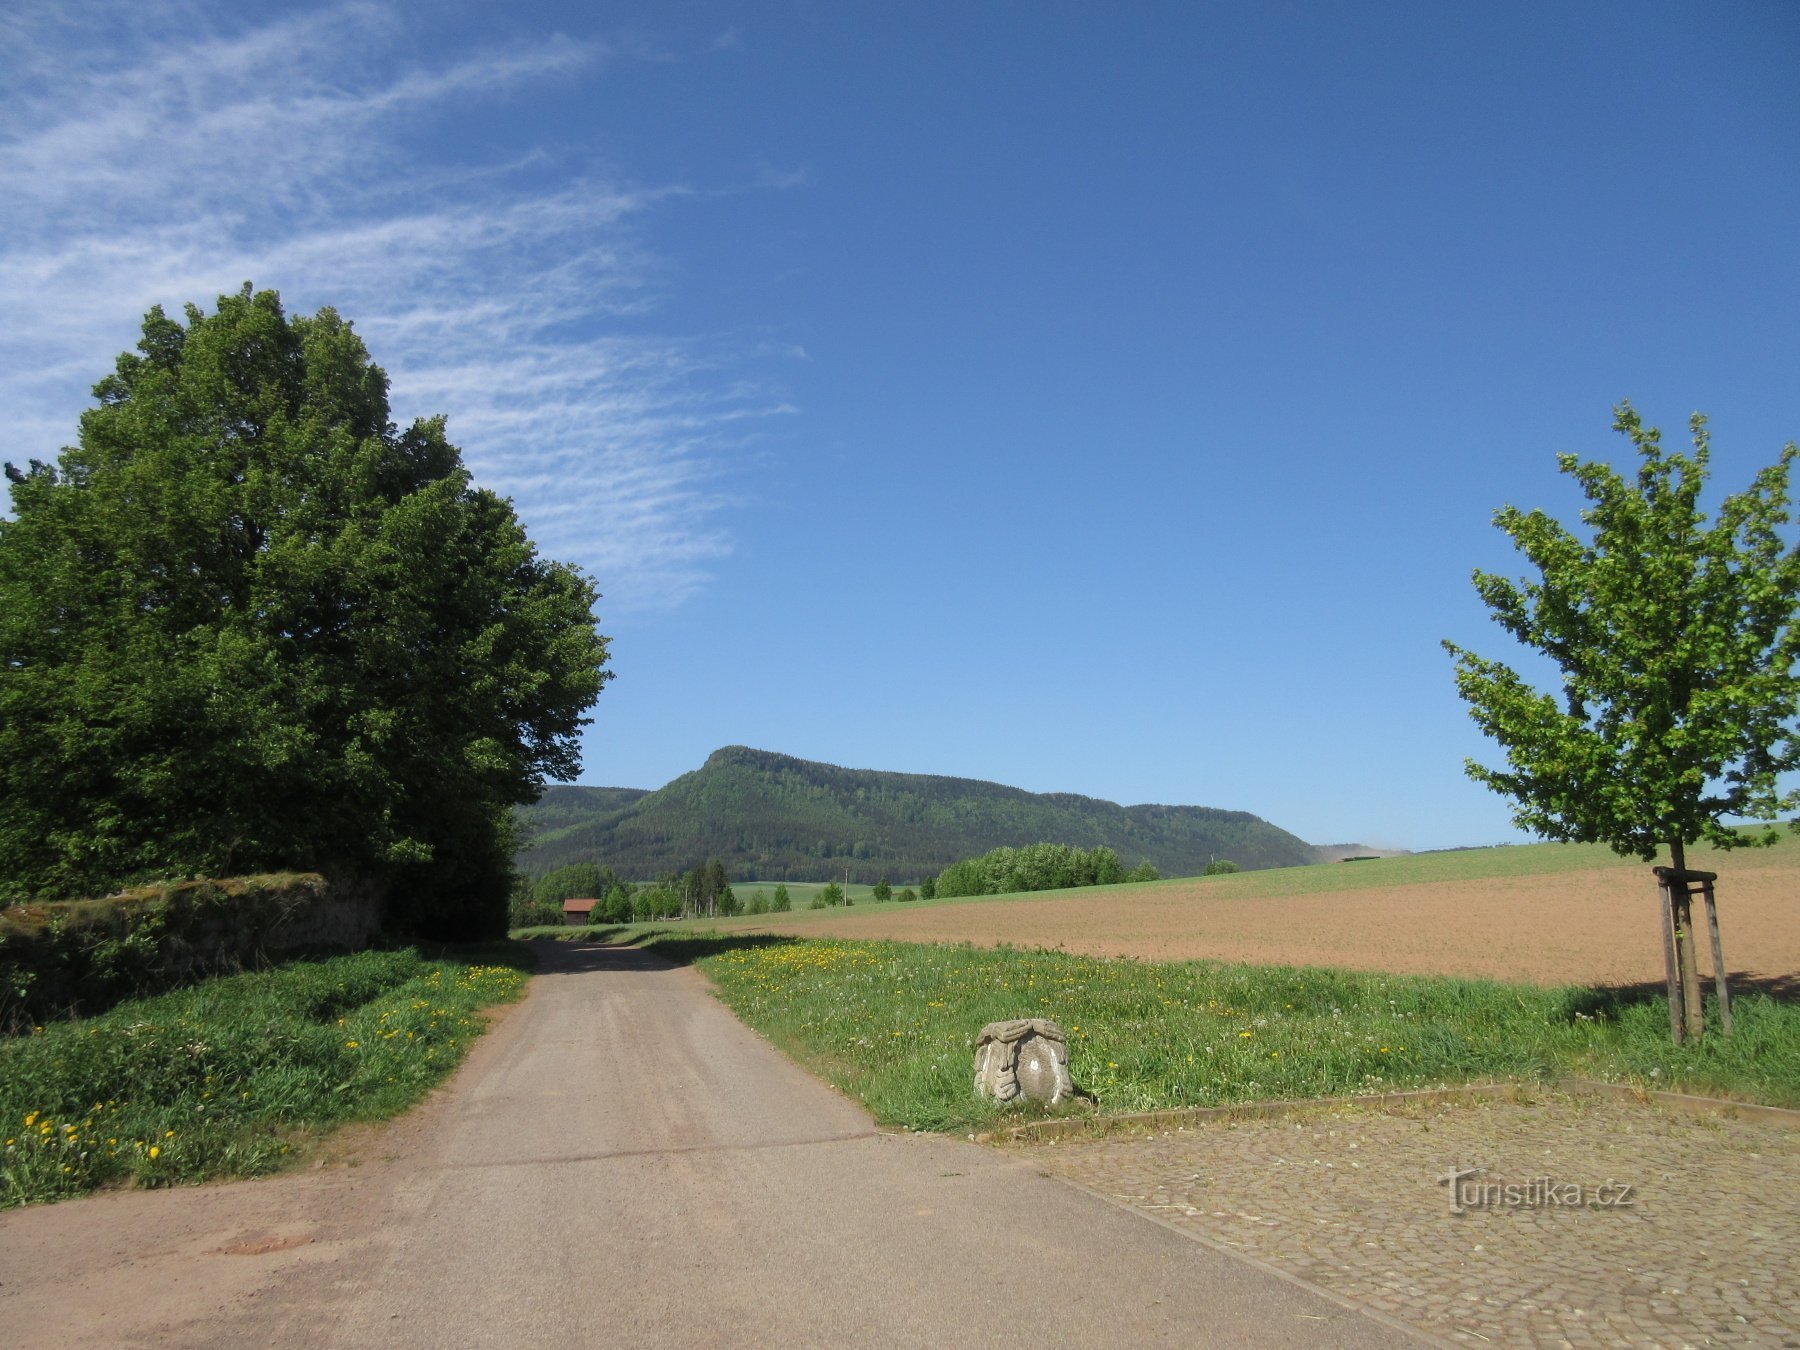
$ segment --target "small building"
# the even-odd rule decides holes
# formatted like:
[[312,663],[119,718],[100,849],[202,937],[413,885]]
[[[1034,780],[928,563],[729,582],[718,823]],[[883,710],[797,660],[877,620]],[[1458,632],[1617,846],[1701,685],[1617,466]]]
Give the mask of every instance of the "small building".
[[585,926],[591,922],[592,912],[599,902],[592,898],[569,898],[561,902],[566,924],[573,926]]

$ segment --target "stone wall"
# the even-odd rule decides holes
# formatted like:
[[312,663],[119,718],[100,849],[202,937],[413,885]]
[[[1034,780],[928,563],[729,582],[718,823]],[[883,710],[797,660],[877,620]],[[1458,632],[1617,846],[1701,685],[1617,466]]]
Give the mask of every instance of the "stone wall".
[[101,899],[16,905],[0,910],[0,1035],[47,1018],[95,1013],[125,998],[151,993],[216,974],[257,967],[302,952],[360,950],[377,937],[383,898],[380,888],[366,883],[327,880],[316,874],[274,874],[230,879],[199,879],[134,889]]

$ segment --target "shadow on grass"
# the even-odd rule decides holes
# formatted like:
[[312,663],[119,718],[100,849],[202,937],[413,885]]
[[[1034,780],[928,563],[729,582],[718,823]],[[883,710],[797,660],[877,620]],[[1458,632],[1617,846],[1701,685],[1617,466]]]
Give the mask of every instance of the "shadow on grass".
[[673,965],[690,965],[701,958],[733,951],[788,944],[801,940],[785,934],[690,932],[673,929],[648,929],[614,925],[577,929],[551,940],[539,939],[534,945],[539,958],[539,974],[578,973],[601,969],[649,971]]
[[534,970],[538,958],[535,950],[529,943],[509,938],[473,943],[447,944],[421,942],[412,944],[425,959],[453,960],[473,966],[504,966],[529,975]]
[[[1666,1003],[1667,987],[1665,981],[1655,981],[1573,990],[1565,1002],[1565,1016],[1614,1020],[1626,1009],[1650,1003]],[[1800,1004],[1800,974],[1773,976],[1754,976],[1741,971],[1727,974],[1728,986],[1733,998],[1757,994],[1763,995],[1779,1003]],[[1701,979],[1709,1008],[1714,1004],[1712,979],[1709,973]]]

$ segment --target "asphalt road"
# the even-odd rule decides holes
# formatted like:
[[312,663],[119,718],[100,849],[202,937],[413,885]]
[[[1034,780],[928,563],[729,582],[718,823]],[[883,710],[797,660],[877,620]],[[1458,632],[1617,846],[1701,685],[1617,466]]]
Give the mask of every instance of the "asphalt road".
[[543,943],[541,975],[433,1102],[395,1125],[349,1137],[344,1162],[263,1182],[103,1196],[0,1216],[0,1325],[13,1345],[543,1346],[672,1345],[1027,1345],[1388,1346],[1407,1338],[1401,1328],[1041,1174],[1026,1159],[953,1139],[881,1133],[862,1109],[798,1069],[718,1005],[697,973],[635,952]]

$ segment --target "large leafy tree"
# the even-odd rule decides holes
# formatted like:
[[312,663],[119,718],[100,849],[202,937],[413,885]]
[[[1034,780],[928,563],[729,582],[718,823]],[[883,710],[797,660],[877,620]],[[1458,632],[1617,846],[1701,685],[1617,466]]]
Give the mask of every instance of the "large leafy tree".
[[607,641],[594,630],[592,583],[572,567],[539,558],[507,501],[473,485],[439,418],[400,428],[390,421],[387,380],[349,324],[330,309],[289,319],[275,293],[243,287],[208,315],[189,305],[184,324],[152,309],[138,343],[95,388],[97,402],[56,464],[8,465],[14,518],[0,523],[0,898],[89,894],[144,876],[305,866],[373,880],[388,888],[393,926],[462,938],[503,928],[511,847],[509,808],[579,769],[577,733],[606,678]]
[[1615,429],[1630,439],[1641,461],[1633,481],[1606,465],[1561,455],[1559,468],[1576,479],[1588,500],[1579,536],[1540,511],[1500,510],[1495,520],[1539,573],[1520,583],[1477,570],[1473,583],[1499,623],[1522,644],[1549,657],[1561,671],[1561,697],[1536,689],[1511,667],[1445,643],[1456,660],[1456,682],[1476,721],[1507,753],[1506,769],[1467,764],[1470,776],[1514,800],[1516,824],[1549,839],[1606,843],[1618,853],[1653,860],[1662,846],[1682,870],[1687,846],[1703,840],[1724,848],[1775,842],[1775,827],[1744,833],[1729,826],[1734,817],[1769,822],[1800,805],[1800,793],[1782,790],[1781,774],[1800,766],[1800,549],[1785,540],[1793,443],[1742,492],[1726,498],[1709,524],[1698,503],[1708,472],[1709,443],[1703,417],[1691,418],[1692,455],[1671,452],[1627,403],[1616,409]]

